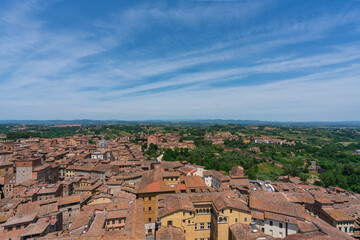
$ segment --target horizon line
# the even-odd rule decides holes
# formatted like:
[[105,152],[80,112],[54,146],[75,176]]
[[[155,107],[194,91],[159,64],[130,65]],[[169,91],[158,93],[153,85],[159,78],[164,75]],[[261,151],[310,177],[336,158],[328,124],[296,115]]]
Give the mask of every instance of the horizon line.
[[0,119],[0,122],[9,122],[32,121],[40,121],[44,122],[49,121],[96,121],[109,122],[113,121],[132,122],[153,122],[157,121],[168,122],[190,122],[195,121],[199,122],[204,121],[242,121],[263,122],[267,122],[290,123],[341,123],[345,122],[349,123],[354,122],[360,122],[360,120],[341,120],[337,121],[327,120],[322,120],[300,121],[295,121],[287,120],[283,121],[273,120],[267,120],[245,119],[222,119],[218,118],[200,119],[170,119],[166,120],[162,119],[151,119],[133,120],[111,119],[91,119],[86,118],[82,119]]

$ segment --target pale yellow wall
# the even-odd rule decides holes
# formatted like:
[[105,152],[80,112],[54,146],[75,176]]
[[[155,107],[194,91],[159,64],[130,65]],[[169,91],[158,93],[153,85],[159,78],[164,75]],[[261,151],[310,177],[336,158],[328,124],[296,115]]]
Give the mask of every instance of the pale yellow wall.
[[0,176],[4,176],[8,174],[12,174],[14,173],[14,169],[13,166],[9,165],[11,166],[6,165],[2,165],[1,167],[0,165]]
[[[163,178],[166,183],[166,184],[171,185],[169,184],[173,184],[175,185],[180,183],[179,179],[178,177],[165,177]],[[172,180],[170,179],[172,178]]]
[[[143,199],[144,203],[143,208],[144,206],[144,217],[145,223],[149,223],[149,217],[152,220],[150,222],[155,222],[156,218],[155,213],[156,193],[142,193],[144,194],[139,194],[139,198]],[[151,200],[149,200],[149,197],[151,197]],[[149,207],[151,208],[149,211]]]
[[190,212],[186,211],[178,211],[162,218],[161,219],[161,227],[166,227],[168,222],[168,221],[172,221],[174,223],[172,225],[176,227],[181,228],[185,231],[186,239],[194,239],[195,237],[195,230],[194,225],[195,221],[194,214],[190,215]]
[[[197,230],[194,230],[195,234],[194,233],[194,238],[206,238],[204,239],[210,238],[211,233],[211,229],[208,228],[208,222],[211,222],[211,211],[210,213],[202,214],[196,214],[195,217],[195,223],[197,223]],[[200,227],[200,223],[203,223],[201,222],[205,223],[205,229],[201,229]],[[203,207],[206,208],[210,208],[211,209],[210,205],[209,207]],[[213,223],[212,224],[213,226]]]
[[[176,227],[181,228],[185,231],[186,239],[196,239],[204,238],[206,239],[211,237],[211,239],[229,239],[229,228],[232,224],[239,223],[250,224],[251,220],[251,214],[249,213],[234,209],[233,208],[232,213],[228,207],[228,209],[224,209],[224,213],[221,212],[217,213],[219,217],[227,217],[227,223],[217,223],[215,217],[211,213],[190,215],[190,212],[180,210],[165,217],[161,218],[161,227],[165,227],[168,226],[168,221],[172,221],[172,225]],[[209,208],[209,206],[198,206],[198,209],[204,209]],[[201,229],[200,225],[203,221],[205,229]],[[208,222],[211,222],[211,229],[208,228]],[[197,224],[197,230],[195,230],[195,224]],[[237,223],[235,220],[237,217]],[[245,217],[247,221],[245,223]]]
[[[350,228],[351,226],[354,230],[354,222],[350,221],[345,221],[346,223],[350,223],[348,224],[344,224],[344,221],[343,223],[342,221],[343,224],[339,224],[339,222],[334,221],[335,225],[336,228],[345,233],[345,227],[347,227],[347,231],[346,233],[350,235],[353,235],[354,234],[353,230],[352,232],[350,232]],[[339,229],[340,227],[341,229],[341,230]]]
[[[227,218],[227,222],[225,223],[215,223],[217,231],[217,233],[213,235],[214,240],[215,239],[228,239],[229,237],[229,227],[233,224],[237,223],[241,223],[249,225],[251,221],[251,214],[246,212],[241,211],[236,209],[232,209],[232,213],[230,212],[230,208],[226,208],[225,210],[224,208],[224,213],[221,211],[218,212],[218,217]],[[213,218],[214,223],[215,222],[215,218]],[[247,221],[245,223],[245,217]],[[237,222],[235,221],[236,219],[237,217]]]
[[74,177],[75,173],[75,171],[73,170],[66,170],[66,177]]

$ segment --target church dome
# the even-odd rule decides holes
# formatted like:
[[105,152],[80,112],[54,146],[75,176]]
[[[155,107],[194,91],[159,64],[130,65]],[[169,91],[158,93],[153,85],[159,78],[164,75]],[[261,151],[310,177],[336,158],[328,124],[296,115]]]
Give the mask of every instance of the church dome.
[[108,144],[106,140],[102,139],[98,142],[97,146],[98,148],[102,148],[107,149],[108,148]]

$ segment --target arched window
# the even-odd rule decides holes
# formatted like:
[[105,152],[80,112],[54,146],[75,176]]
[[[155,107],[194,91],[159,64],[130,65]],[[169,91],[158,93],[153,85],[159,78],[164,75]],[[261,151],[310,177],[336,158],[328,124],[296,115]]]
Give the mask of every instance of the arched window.
[[172,226],[173,224],[173,222],[172,221],[168,221],[167,224],[167,226]]
[[210,209],[207,209],[207,213],[210,213]]
[[222,222],[222,217],[219,217],[219,222]]

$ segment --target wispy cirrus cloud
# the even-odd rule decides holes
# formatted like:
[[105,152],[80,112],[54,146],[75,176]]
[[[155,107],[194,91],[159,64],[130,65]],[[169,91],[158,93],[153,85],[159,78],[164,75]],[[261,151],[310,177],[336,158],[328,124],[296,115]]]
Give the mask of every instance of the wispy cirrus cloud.
[[[357,82],[359,58],[359,32],[354,30],[360,19],[360,6],[351,4],[337,5],[318,1],[309,12],[307,3],[301,6],[285,1],[206,2],[178,2],[174,3],[160,2],[150,5],[145,2],[132,3],[126,2],[108,9],[84,9],[81,2],[74,4],[64,2],[30,1],[25,2],[5,2],[0,11],[0,87],[4,93],[0,98],[0,114],[3,119],[18,118],[102,118],[135,119],[162,118],[166,119],[181,118],[241,118],[271,120],[327,120],[352,120],[360,118],[350,110],[360,104],[354,93],[360,89]],[[55,14],[71,17],[75,24],[64,25]],[[74,18],[74,12],[79,13],[79,18]]]

